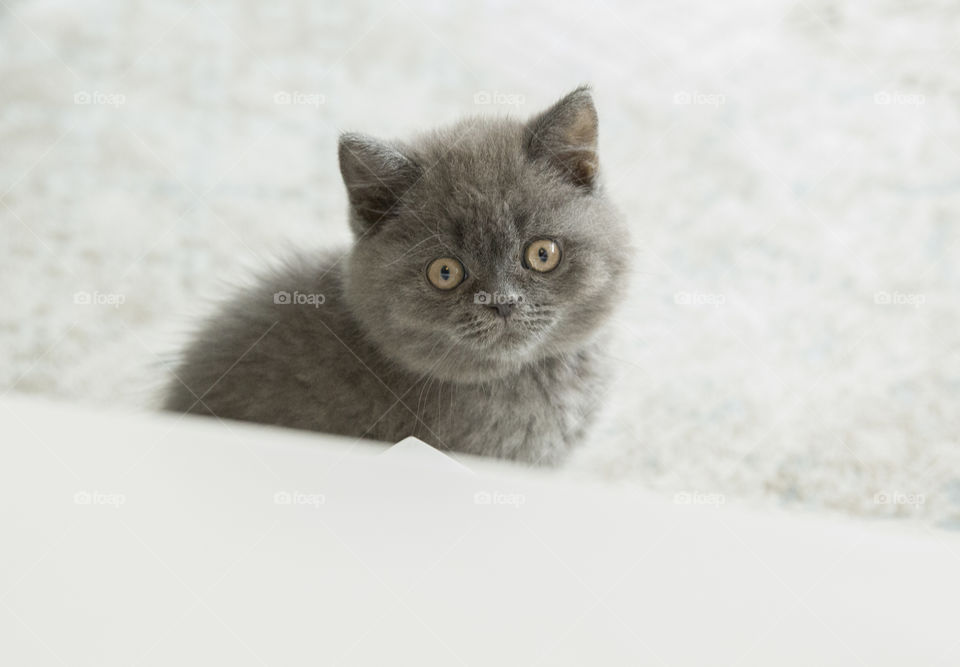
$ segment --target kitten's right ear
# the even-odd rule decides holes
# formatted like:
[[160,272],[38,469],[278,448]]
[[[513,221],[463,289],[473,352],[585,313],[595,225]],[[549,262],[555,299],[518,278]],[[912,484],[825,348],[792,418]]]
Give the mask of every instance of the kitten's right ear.
[[596,182],[598,165],[597,152],[598,118],[588,86],[581,86],[563,98],[547,110],[527,122],[527,151],[532,158],[545,160],[556,167],[576,185],[590,189]]
[[407,191],[420,178],[421,170],[413,161],[392,145],[360,134],[348,133],[340,136],[338,152],[340,171],[347,190],[352,210],[351,225],[357,234],[363,234],[380,221],[395,217],[399,201]]

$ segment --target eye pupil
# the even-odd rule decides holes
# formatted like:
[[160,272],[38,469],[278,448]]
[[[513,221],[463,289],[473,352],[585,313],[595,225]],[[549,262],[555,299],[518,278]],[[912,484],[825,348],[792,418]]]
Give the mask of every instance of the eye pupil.
[[443,257],[433,260],[428,266],[426,272],[426,277],[429,283],[435,287],[442,290],[452,290],[462,283],[466,276],[466,272],[463,266],[457,259],[449,257]]
[[556,268],[561,260],[561,250],[558,243],[554,240],[549,238],[543,238],[530,242],[526,247],[522,258],[524,267],[540,273],[547,273]]

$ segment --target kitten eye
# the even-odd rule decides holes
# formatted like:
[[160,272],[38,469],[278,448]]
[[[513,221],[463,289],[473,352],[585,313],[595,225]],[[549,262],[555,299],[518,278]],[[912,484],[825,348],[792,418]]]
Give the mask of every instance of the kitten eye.
[[426,271],[429,282],[438,289],[445,290],[449,290],[455,288],[464,280],[465,272],[463,265],[456,259],[447,257],[443,257],[434,260],[429,264]]
[[524,257],[526,267],[539,272],[548,272],[556,268],[560,262],[561,258],[561,250],[559,244],[555,241],[551,239],[539,239],[530,243],[525,250]]

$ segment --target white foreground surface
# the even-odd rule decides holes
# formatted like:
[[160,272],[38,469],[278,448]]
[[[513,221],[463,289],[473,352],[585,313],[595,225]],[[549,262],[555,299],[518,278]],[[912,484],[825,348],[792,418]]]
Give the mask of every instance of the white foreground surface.
[[543,474],[476,459],[454,461],[412,440],[391,449],[344,439],[194,418],[100,414],[52,404],[12,400],[0,403],[0,506],[4,547],[0,552],[0,664],[9,665],[518,665],[555,664],[957,665],[956,602],[960,597],[960,537],[893,523],[825,519],[717,505],[682,505],[651,495],[572,485]]

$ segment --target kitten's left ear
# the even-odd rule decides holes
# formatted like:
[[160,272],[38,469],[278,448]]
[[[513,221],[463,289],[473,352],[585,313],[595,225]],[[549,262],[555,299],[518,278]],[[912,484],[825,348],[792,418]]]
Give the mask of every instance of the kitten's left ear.
[[357,235],[362,235],[381,222],[397,216],[399,202],[420,177],[421,172],[417,164],[401,151],[399,146],[363,135],[348,132],[340,137],[338,153],[340,169],[352,210],[351,225]]
[[589,89],[585,86],[581,86],[566,96],[547,110],[531,119],[526,125],[528,155],[534,159],[544,159],[561,169],[566,176],[577,185],[591,189],[595,184],[598,166],[597,150],[598,118]]

